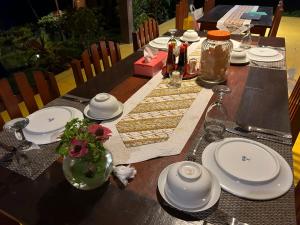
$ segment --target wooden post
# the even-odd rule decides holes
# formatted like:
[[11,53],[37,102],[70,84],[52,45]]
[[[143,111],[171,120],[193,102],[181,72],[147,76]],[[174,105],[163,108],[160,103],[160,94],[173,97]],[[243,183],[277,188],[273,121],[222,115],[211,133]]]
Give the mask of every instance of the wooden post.
[[133,17],[132,4],[132,0],[121,0],[119,1],[120,19],[120,23],[122,42],[127,43],[131,43],[132,41],[133,23]]

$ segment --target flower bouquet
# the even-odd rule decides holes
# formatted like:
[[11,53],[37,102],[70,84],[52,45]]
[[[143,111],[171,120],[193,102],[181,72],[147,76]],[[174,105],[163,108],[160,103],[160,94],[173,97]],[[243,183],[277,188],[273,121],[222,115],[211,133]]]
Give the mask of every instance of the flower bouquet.
[[61,137],[61,141],[57,149],[57,152],[64,157],[63,166],[63,171],[66,178],[74,187],[84,190],[88,190],[96,188],[102,185],[108,178],[112,170],[113,165],[111,153],[105,149],[102,143],[110,137],[111,133],[110,129],[95,123],[90,123],[88,119],[80,120],[76,118],[67,123],[65,127],[65,130]]

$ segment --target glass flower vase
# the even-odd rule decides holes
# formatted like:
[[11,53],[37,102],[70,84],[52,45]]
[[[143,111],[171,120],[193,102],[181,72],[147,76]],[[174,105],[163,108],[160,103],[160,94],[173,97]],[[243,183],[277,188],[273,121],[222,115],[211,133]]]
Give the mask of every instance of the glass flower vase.
[[99,187],[105,183],[108,179],[111,173],[113,168],[113,164],[112,155],[108,150],[105,150],[103,157],[96,161],[88,161],[82,158],[77,158],[69,156],[65,156],[63,162],[63,172],[66,178],[71,185],[81,190],[90,190],[95,189]]

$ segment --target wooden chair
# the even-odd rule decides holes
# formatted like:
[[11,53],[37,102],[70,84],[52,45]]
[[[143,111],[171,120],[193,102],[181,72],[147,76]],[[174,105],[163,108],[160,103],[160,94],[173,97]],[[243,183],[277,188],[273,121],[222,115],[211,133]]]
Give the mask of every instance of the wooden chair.
[[[81,61],[74,58],[71,62],[71,65],[76,85],[77,86],[85,82],[84,81],[83,75],[81,70],[83,66],[85,73],[87,81],[88,80],[114,65],[116,63],[121,60],[121,56],[119,44],[112,41],[99,41],[99,44],[92,44],[89,48],[84,50],[81,56]],[[94,69],[92,69],[92,64]]]
[[215,0],[205,0],[204,2],[203,11],[204,15],[206,15],[209,11],[215,7]]
[[181,30],[183,30],[184,20],[187,16],[188,18],[188,0],[180,0],[178,4],[176,4],[176,29]]
[[290,121],[292,134],[293,138],[293,141],[294,143],[300,131],[300,77],[299,77],[293,90],[289,98],[289,105]]
[[270,29],[268,36],[271,37],[276,37],[277,33],[280,23],[283,12],[283,1],[279,1],[279,3],[276,8],[272,22],[272,27]]
[[[0,107],[1,111],[6,111],[11,119],[24,116],[21,112],[18,103],[23,101],[29,113],[33,113],[35,111],[39,109],[38,105],[35,99],[35,94],[39,94],[44,105],[60,96],[57,84],[55,78],[53,74],[45,74],[39,71],[35,71],[33,75],[35,82],[36,88],[31,87],[25,74],[26,73],[20,72],[16,73],[13,75],[20,95],[15,95],[8,80],[4,78],[0,80]],[[4,121],[0,115],[0,130],[2,129]]]
[[133,46],[134,51],[136,51],[151,41],[159,36],[159,33],[158,24],[156,20],[152,18],[149,18],[143,22],[135,32],[132,32]]

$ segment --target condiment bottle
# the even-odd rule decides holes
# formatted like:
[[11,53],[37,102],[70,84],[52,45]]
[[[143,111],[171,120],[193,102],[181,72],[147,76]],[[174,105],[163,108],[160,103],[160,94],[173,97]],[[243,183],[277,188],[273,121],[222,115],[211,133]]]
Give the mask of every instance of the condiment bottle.
[[178,62],[177,66],[177,70],[180,72],[181,76],[184,76],[187,72],[187,44],[183,43],[180,47],[179,59]]
[[175,68],[175,58],[173,54],[174,45],[173,44],[169,44],[168,47],[168,54],[166,64],[166,71],[165,76],[170,76],[173,71]]

